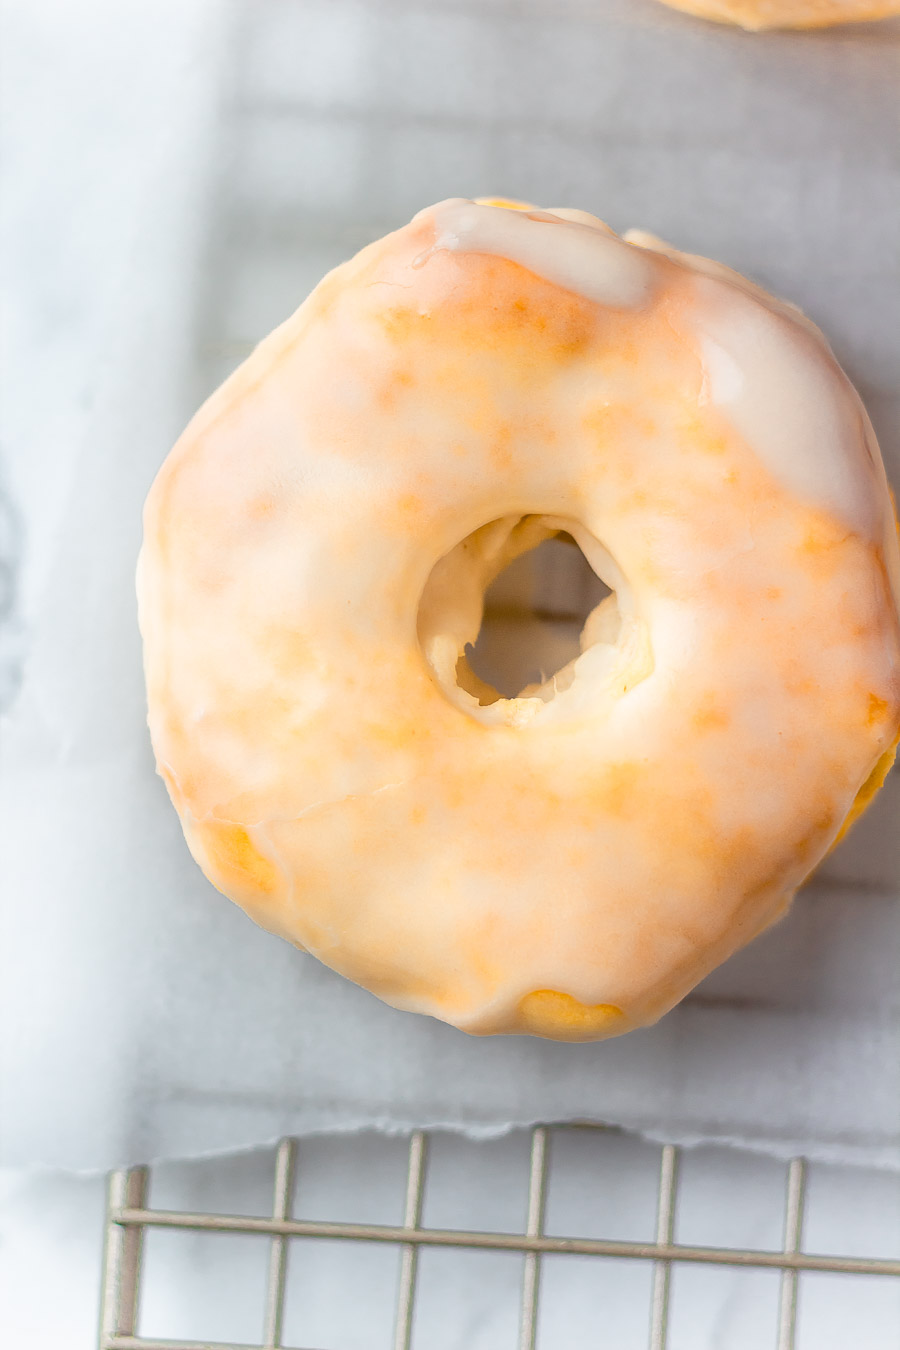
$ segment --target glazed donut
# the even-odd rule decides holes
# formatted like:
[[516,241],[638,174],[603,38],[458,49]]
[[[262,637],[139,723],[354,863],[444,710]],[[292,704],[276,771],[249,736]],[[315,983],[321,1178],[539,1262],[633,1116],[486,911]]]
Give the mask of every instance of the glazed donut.
[[900,0],[662,0],[665,4],[698,17],[740,26],[749,31],[776,29],[807,29],[879,20],[900,14]]
[[[138,582],[152,745],[192,852],[209,879],[258,921],[396,1007],[431,1014],[471,1033],[526,1032],[563,1039],[592,1040],[654,1022],[704,975],[784,913],[795,890],[888,773],[900,724],[898,543],[882,462],[862,404],[815,326],[724,267],[673,250],[644,233],[620,238],[587,212],[522,210],[458,199],[430,208],[333,271],[203,406],[163,465],[147,501]],[[488,584],[513,559],[559,531],[573,538],[611,593],[586,620],[579,656],[549,679],[504,699],[468,666]]]

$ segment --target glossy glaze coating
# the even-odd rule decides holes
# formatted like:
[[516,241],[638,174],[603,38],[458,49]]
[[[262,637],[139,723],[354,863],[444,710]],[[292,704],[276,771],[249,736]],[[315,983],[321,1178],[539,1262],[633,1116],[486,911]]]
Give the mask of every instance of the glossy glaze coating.
[[[587,212],[515,212],[460,199],[431,208],[334,271],[202,408],[173,450],[148,497],[139,589],[153,746],[193,854],[212,881],[258,920],[388,1001],[479,1033],[521,1031],[570,1039],[594,1039],[654,1021],[718,963],[772,922],[888,768],[900,721],[897,541],[880,458],[862,405],[818,332],[803,316],[726,270],[637,233],[625,242]],[[615,593],[586,622],[582,655],[551,680],[512,699],[493,698],[468,671],[463,651],[477,635],[485,586],[514,556],[564,528]]]

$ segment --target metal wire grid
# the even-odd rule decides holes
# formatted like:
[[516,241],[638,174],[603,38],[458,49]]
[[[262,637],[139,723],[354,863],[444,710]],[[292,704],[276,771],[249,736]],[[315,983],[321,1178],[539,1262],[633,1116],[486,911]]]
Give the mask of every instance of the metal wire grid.
[[[297,1140],[284,1138],[277,1147],[272,1214],[266,1217],[156,1210],[147,1206],[149,1168],[137,1167],[109,1174],[98,1350],[276,1350],[284,1345],[282,1337],[289,1242],[293,1239],[313,1238],[397,1244],[402,1254],[397,1289],[393,1350],[411,1350],[418,1256],[423,1247],[450,1247],[521,1253],[524,1257],[519,1326],[519,1350],[538,1350],[538,1315],[542,1256],[546,1254],[626,1258],[655,1263],[649,1318],[649,1350],[667,1350],[671,1269],[674,1262],[781,1270],[781,1284],[775,1350],[795,1350],[798,1278],[803,1271],[900,1277],[900,1260],[805,1253],[802,1247],[806,1169],[804,1158],[794,1158],[787,1168],[783,1247],[778,1251],[690,1246],[673,1241],[677,1206],[679,1148],[668,1143],[661,1149],[655,1241],[643,1242],[551,1236],[543,1233],[551,1137],[554,1127],[538,1126],[532,1132],[525,1232],[509,1233],[422,1228],[421,1217],[427,1170],[428,1133],[416,1130],[410,1137],[403,1225],[398,1226],[294,1219],[290,1215],[297,1155]],[[141,1279],[141,1250],[144,1230],[152,1228],[267,1235],[271,1238],[262,1341],[252,1346],[245,1343],[147,1339],[137,1334]]]

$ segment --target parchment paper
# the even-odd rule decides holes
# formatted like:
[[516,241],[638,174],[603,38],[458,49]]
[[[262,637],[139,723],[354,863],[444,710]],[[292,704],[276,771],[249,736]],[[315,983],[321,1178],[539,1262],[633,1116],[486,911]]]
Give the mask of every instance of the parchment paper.
[[865,398],[896,481],[900,438],[897,222],[900,214],[897,120],[900,31],[895,23],[807,35],[751,37],[673,14],[647,0],[441,0],[143,4],[63,6],[6,4],[32,65],[14,84],[12,143],[13,334],[6,399],[6,474],[25,540],[19,615],[28,643],[21,688],[3,728],[0,809],[5,930],[2,1093],[5,1162],[83,1168],[246,1146],[285,1132],[440,1123],[482,1134],[531,1120],[591,1117],[684,1141],[703,1138],[884,1166],[900,1163],[900,858],[897,779],[780,926],[717,973],[656,1028],[597,1046],[568,1046],[518,1038],[476,1041],[437,1023],[395,1012],[255,927],[208,886],[190,859],[152,761],[145,726],[132,581],[143,496],[170,443],[198,401],[332,264],[436,198],[492,192],[593,210],[619,229],[636,224],[739,268],[805,308],[824,328]]

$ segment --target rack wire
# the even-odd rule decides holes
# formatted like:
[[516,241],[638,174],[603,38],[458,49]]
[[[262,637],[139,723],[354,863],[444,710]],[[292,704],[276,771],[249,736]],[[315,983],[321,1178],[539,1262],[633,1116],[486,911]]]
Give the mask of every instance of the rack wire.
[[[111,1172],[108,1183],[99,1350],[286,1350],[282,1337],[289,1252],[293,1242],[306,1238],[396,1245],[401,1253],[396,1293],[393,1350],[412,1350],[419,1253],[425,1248],[458,1248],[522,1254],[523,1264],[519,1321],[519,1350],[539,1350],[538,1319],[543,1256],[571,1255],[653,1262],[653,1278],[648,1321],[648,1350],[667,1350],[672,1265],[685,1262],[716,1267],[766,1268],[781,1271],[781,1290],[773,1342],[776,1350],[794,1350],[797,1334],[799,1277],[805,1272],[900,1277],[900,1260],[805,1252],[803,1245],[806,1160],[794,1157],[787,1168],[782,1250],[698,1246],[674,1242],[680,1149],[671,1143],[663,1146],[660,1153],[655,1241],[645,1242],[548,1235],[543,1230],[553,1133],[572,1126],[537,1126],[532,1130],[526,1221],[523,1232],[490,1232],[422,1227],[421,1218],[427,1179],[429,1133],[415,1130],[409,1140],[403,1224],[397,1225],[294,1219],[291,1210],[298,1147],[296,1139],[283,1138],[276,1149],[272,1215],[250,1216],[154,1209],[148,1205],[150,1169],[142,1166]],[[258,1344],[144,1338],[138,1334],[143,1235],[152,1228],[269,1236],[270,1253],[263,1319],[263,1338]],[[602,1125],[577,1127],[602,1131]]]

